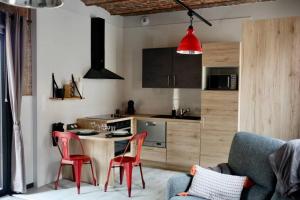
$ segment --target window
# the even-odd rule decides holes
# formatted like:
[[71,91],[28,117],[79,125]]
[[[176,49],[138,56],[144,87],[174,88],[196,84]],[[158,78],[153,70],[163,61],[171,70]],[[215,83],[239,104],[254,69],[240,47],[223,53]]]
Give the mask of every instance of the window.
[[[0,133],[1,137],[0,138],[0,153],[1,157],[0,162],[0,190],[3,190],[3,165],[4,159],[3,161],[4,155],[3,157],[4,152],[3,145],[3,136],[2,131],[1,130]],[[2,32],[0,35],[0,59],[1,67],[0,71],[2,75],[4,73],[2,73],[3,71],[2,63],[3,57],[3,50],[2,46],[4,45],[3,36],[4,36]],[[2,120],[2,115],[0,115],[0,131],[1,129],[2,130],[2,125],[3,127]],[[2,88],[3,82],[1,79],[0,86],[0,94],[2,94]],[[0,104],[0,113],[2,113],[2,104]],[[3,102],[3,99],[1,95],[1,99]]]
[[5,41],[4,20],[4,15],[0,14],[0,80],[0,97],[1,101],[0,106],[0,197],[10,192],[11,171],[10,173],[11,163],[10,157],[11,149],[11,144],[12,120],[10,112],[10,106],[8,101],[6,101],[5,97],[9,98],[8,97],[7,82],[5,77],[6,71],[4,66],[5,60]]

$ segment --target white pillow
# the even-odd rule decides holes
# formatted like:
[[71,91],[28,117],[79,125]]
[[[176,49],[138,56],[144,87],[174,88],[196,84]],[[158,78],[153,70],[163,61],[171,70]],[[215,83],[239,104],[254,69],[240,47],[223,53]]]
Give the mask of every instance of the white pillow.
[[211,200],[240,200],[241,194],[246,177],[223,174],[207,169],[203,168],[199,166],[196,166],[196,173],[193,179],[192,184],[188,192],[190,195],[205,198]]

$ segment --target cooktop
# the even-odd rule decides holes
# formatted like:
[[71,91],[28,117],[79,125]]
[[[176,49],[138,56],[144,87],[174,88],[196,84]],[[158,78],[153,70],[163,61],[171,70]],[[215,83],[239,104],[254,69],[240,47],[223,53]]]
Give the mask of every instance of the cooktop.
[[107,120],[111,120],[118,119],[126,117],[127,116],[122,115],[112,114],[107,114],[105,115],[97,115],[88,117],[86,118],[92,119],[96,119]]

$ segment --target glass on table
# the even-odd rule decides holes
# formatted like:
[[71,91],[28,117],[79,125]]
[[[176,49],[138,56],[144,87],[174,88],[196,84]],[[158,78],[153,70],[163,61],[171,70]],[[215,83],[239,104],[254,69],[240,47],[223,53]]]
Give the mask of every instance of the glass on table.
[[92,130],[93,128],[95,131],[97,126],[96,122],[90,122],[90,126]]
[[113,132],[116,130],[116,126],[110,126],[110,131]]

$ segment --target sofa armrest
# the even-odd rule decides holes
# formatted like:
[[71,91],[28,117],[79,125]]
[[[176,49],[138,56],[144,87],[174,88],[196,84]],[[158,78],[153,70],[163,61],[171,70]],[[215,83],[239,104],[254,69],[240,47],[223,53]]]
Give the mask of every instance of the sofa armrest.
[[188,190],[192,180],[192,178],[191,176],[186,174],[181,174],[183,175],[179,175],[172,177],[168,180],[167,187],[166,200],[168,200],[173,197],[177,195],[177,194],[181,192],[185,192]]

